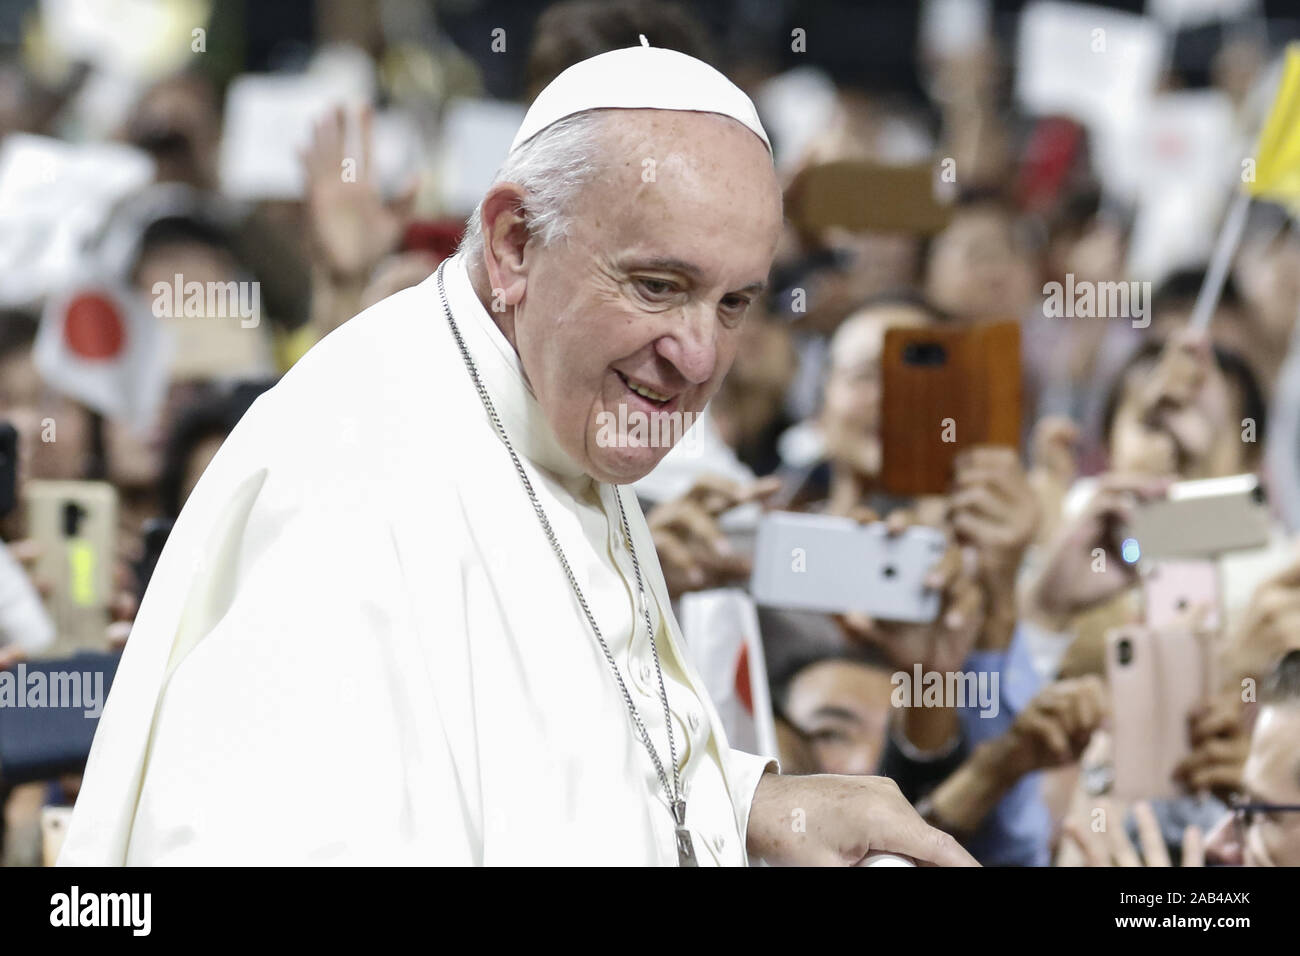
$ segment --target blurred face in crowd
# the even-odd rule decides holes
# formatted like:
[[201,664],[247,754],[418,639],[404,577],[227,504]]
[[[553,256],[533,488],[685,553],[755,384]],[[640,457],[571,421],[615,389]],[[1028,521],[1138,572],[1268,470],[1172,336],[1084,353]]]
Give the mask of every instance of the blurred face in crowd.
[[[253,374],[266,362],[266,322],[244,329],[241,317],[232,309],[227,316],[164,316],[157,319],[169,327],[176,345],[171,368],[171,380],[162,410],[152,428],[140,434],[122,422],[105,421],[105,439],[110,479],[123,488],[144,488],[156,482],[161,471],[165,439],[177,409],[190,400],[199,384],[209,379],[216,368],[223,367],[230,375]],[[176,239],[149,244],[140,256],[134,274],[134,287],[147,303],[153,303],[156,282],[174,290],[176,274],[182,276],[182,283],[225,283],[242,280],[238,263],[227,250],[199,240]]]
[[215,163],[221,123],[217,98],[206,82],[196,77],[186,75],[167,78],[154,86],[141,98],[127,124],[127,138],[134,144],[150,153],[156,164],[158,182],[182,182],[201,188],[211,188],[216,182]]
[[711,406],[715,426],[725,442],[734,447],[755,438],[777,418],[797,368],[797,357],[789,326],[785,321],[771,316],[755,303],[742,325],[740,341],[734,362]]
[[193,400],[195,393],[201,386],[194,383],[172,382],[169,386],[161,408],[154,425],[146,433],[139,433],[123,422],[105,419],[104,424],[104,438],[109,480],[122,489],[148,489],[153,487],[161,476],[166,439],[179,411]]
[[[1264,240],[1248,241],[1238,260],[1236,271],[1238,283],[1251,308],[1251,314],[1265,343],[1276,348],[1285,346],[1300,314],[1300,237],[1294,230],[1288,229],[1280,235]],[[1274,350],[1273,355],[1280,360],[1281,355]]]
[[14,427],[18,434],[18,448],[20,480],[28,475],[35,446],[39,438],[41,416],[40,411],[41,382],[32,357],[32,349],[25,347],[15,349],[0,357],[0,421],[6,421]]
[[224,443],[226,435],[213,434],[206,437],[196,444],[187,460],[182,482],[180,500],[182,506],[189,497],[200,479]]
[[831,334],[862,301],[890,289],[910,286],[916,281],[920,242],[907,235],[864,231],[854,232],[836,226],[826,230],[821,238],[822,249],[835,251],[837,264],[824,266],[813,271],[801,281],[807,292],[806,312],[799,316],[799,329]]
[[[636,434],[635,421],[664,420],[656,416],[699,414],[716,391],[735,358],[746,310],[764,286],[782,225],[781,198],[769,153],[754,133],[731,119],[708,114],[646,110],[613,111],[603,126],[605,170],[580,192],[569,212],[569,236],[548,246],[525,235],[511,184],[495,187],[483,205],[489,245],[486,256],[490,287],[503,289],[506,312],[493,313],[518,353],[529,382],[561,446],[594,479],[619,483],[633,482],[651,471],[681,434],[662,426],[658,446],[648,440],[647,424]],[[654,158],[653,181],[646,182],[646,158]],[[620,429],[620,405],[628,426]]]
[[1060,236],[1053,240],[1050,253],[1052,276],[1073,274],[1077,283],[1081,281],[1098,282],[1117,280],[1123,273],[1123,265],[1126,246],[1122,227],[1111,219],[1097,216],[1076,234]]
[[18,435],[19,480],[74,480],[82,478],[88,443],[85,412],[75,402],[44,387],[34,361],[31,347],[13,349],[0,360],[0,418],[13,425]]
[[867,774],[875,772],[883,751],[891,709],[890,698],[892,688],[889,671],[849,660],[826,660],[807,666],[792,680],[783,713],[803,745],[804,757],[812,766],[796,768],[804,772]]
[[1018,319],[1035,301],[1037,275],[1030,258],[1017,237],[1013,219],[995,204],[981,204],[963,208],[933,242],[927,267],[927,296],[936,306],[957,315],[980,319]]
[[[1299,806],[1300,797],[1300,705],[1289,703],[1262,706],[1254,728],[1249,755],[1242,774],[1243,799],[1251,803]],[[1207,837],[1207,858],[1212,862],[1234,865],[1261,866],[1300,866],[1300,812],[1262,811],[1253,814],[1248,826],[1241,825],[1231,814]]]
[[1159,358],[1135,364],[1124,377],[1122,397],[1113,422],[1110,437],[1110,468],[1116,472],[1177,476],[1184,479],[1217,477],[1240,473],[1249,468],[1241,424],[1243,401],[1239,388],[1223,374],[1206,346],[1185,346],[1174,343]]
[[910,328],[923,326],[931,322],[927,313],[918,307],[903,303],[885,303],[861,309],[843,323],[831,343],[831,367],[826,381],[820,422],[830,458],[867,473],[878,471],[878,439],[881,420],[881,361],[885,332],[892,327]]
[[743,392],[753,392],[769,395],[775,394],[783,398],[796,368],[797,357],[787,324],[762,312],[756,304],[741,327],[739,347],[726,381],[728,386]]

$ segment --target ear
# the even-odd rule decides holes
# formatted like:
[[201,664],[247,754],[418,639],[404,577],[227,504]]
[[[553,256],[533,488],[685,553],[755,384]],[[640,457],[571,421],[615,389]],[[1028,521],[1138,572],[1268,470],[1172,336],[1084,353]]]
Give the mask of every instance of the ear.
[[482,220],[484,261],[494,300],[498,300],[507,306],[517,305],[523,297],[527,281],[526,247],[530,237],[523,208],[525,193],[522,187],[513,183],[500,183],[493,186],[484,198],[482,205]]

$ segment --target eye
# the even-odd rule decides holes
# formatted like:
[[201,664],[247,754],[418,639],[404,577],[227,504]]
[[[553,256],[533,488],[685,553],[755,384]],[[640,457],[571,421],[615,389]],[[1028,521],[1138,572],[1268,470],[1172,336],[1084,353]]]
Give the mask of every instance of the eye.
[[748,297],[737,294],[725,296],[720,303],[720,307],[725,325],[732,326],[738,324],[748,310],[752,300]]
[[671,296],[676,290],[674,284],[667,280],[651,277],[639,277],[634,280],[641,294],[652,301],[662,301]]

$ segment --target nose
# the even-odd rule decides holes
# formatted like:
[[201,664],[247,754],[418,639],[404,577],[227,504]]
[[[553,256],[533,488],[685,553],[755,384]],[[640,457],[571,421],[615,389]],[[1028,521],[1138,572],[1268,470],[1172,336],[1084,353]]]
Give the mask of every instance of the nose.
[[712,378],[716,369],[717,359],[716,327],[715,316],[707,307],[702,304],[685,307],[677,313],[672,328],[657,340],[656,347],[658,354],[672,364],[681,376],[693,385],[703,384]]
[[1205,852],[1207,862],[1223,865],[1241,865],[1243,861],[1242,834],[1234,814],[1229,811],[1206,837]]

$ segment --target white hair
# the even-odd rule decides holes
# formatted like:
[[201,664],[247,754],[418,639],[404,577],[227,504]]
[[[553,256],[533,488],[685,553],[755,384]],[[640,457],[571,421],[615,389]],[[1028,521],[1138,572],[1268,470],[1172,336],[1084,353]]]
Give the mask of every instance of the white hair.
[[[493,185],[504,182],[516,183],[526,191],[523,208],[530,234],[547,246],[567,237],[572,204],[579,190],[596,177],[601,167],[600,156],[604,143],[600,135],[608,110],[588,110],[564,118],[541,131],[509,155],[496,174]],[[472,264],[481,259],[483,252],[482,199],[468,219],[459,251]]]

